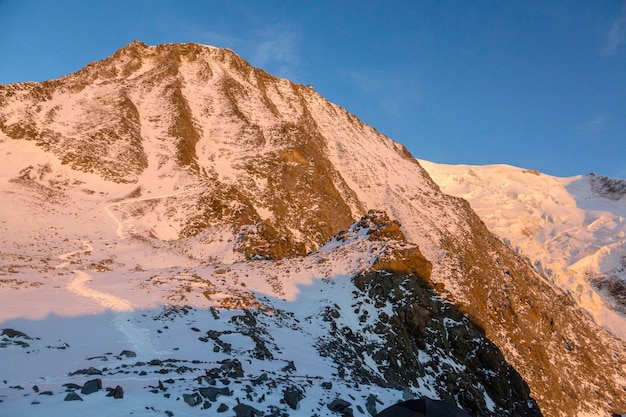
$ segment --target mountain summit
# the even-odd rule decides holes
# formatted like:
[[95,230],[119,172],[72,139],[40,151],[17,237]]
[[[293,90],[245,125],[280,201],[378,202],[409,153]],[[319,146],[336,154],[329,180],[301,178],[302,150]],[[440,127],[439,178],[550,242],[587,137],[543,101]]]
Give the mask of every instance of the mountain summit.
[[[138,379],[126,390],[137,395],[148,385],[155,394],[155,412],[178,407],[174,397],[184,398],[184,407],[209,406],[219,394],[223,406],[241,415],[286,415],[296,409],[308,415],[333,415],[333,408],[319,405],[339,396],[352,402],[354,415],[374,415],[378,403],[425,395],[453,402],[477,416],[545,416],[600,415],[625,409],[625,345],[604,331],[528,262],[490,232],[465,200],[444,194],[403,145],[394,142],[308,87],[275,77],[248,64],[232,51],[193,44],[148,45],[135,41],[108,58],[57,80],[0,86],[0,150],[6,162],[0,168],[2,239],[2,328],[12,329],[2,346],[13,364],[32,360],[32,352],[59,363],[42,378],[54,395],[61,375],[98,375],[106,383],[124,385],[123,372],[135,372]],[[102,326],[102,337],[94,333],[87,337],[108,342],[104,348],[73,339],[66,349],[50,349],[46,338],[68,341],[76,335],[62,329],[86,324]],[[12,386],[32,384],[43,375],[20,369],[5,377]],[[19,415],[37,413],[8,387],[0,386]],[[109,353],[125,346],[140,358],[128,363],[128,356]],[[89,357],[109,362],[106,367],[93,365]],[[18,296],[34,302],[16,306]],[[60,335],[48,333],[54,321]],[[67,369],[79,361],[85,369]]]

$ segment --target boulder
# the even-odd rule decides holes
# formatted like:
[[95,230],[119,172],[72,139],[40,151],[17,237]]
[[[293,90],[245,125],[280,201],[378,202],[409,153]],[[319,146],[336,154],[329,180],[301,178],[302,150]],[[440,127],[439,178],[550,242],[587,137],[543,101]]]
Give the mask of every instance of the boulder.
[[74,383],[65,383],[67,384],[63,384],[63,388],[64,386],[68,391],[72,391],[77,390],[82,388],[81,386]]
[[258,378],[251,380],[252,384],[255,386],[256,386],[268,381],[269,379],[267,373],[262,373]]
[[106,389],[109,391],[106,396],[108,397],[112,397],[115,399],[122,399],[124,396],[124,392],[122,387],[118,385],[113,389],[109,388]]
[[366,409],[371,416],[375,416],[377,413],[377,408],[376,403],[383,405],[383,403],[373,394],[371,394],[367,397],[366,402]]
[[98,391],[102,389],[102,380],[98,378],[98,379],[91,380],[86,382],[83,386],[81,390],[81,394],[88,395]]
[[74,392],[71,392],[67,394],[64,400],[65,401],[83,401],[83,400],[79,395]]
[[183,400],[189,405],[193,407],[200,405],[202,403],[202,399],[200,395],[197,393],[193,393],[195,394],[183,394]]
[[232,394],[231,393],[229,389],[225,387],[221,388],[211,387],[207,387],[205,388],[201,388],[199,389],[199,393],[204,397],[208,399],[213,402],[217,401],[217,396],[220,395],[230,396]]
[[236,405],[233,409],[236,413],[236,417],[257,417],[262,415],[262,412],[258,410],[251,406],[241,403]]
[[298,389],[294,387],[289,387],[284,390],[283,394],[283,398],[285,402],[291,409],[296,410],[298,409],[300,400],[304,397],[303,393]]
[[282,371],[291,373],[296,372],[296,368],[294,363],[293,361],[289,361],[287,365],[280,370]]
[[236,359],[225,359],[219,363],[221,363],[220,369],[223,374],[228,377],[235,378],[240,378],[244,376],[244,373],[242,365],[240,361]]
[[327,406],[327,407],[332,411],[340,413],[352,414],[351,403],[342,399],[338,398],[334,400]]
[[69,374],[70,376],[79,375],[102,375],[102,371],[99,370],[93,367],[89,367],[91,368],[78,370],[74,372]]
[[10,328],[6,328],[2,330],[1,336],[6,336],[10,338],[20,337],[25,339],[32,340],[32,338],[20,331],[15,330]]

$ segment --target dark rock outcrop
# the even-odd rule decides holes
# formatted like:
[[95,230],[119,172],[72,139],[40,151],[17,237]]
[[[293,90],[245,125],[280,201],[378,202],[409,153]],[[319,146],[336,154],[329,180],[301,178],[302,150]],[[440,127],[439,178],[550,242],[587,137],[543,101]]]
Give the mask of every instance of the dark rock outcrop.
[[304,397],[303,393],[299,389],[295,387],[289,387],[284,390],[283,395],[283,399],[286,404],[293,410],[297,410],[299,406],[299,403]]
[[69,392],[64,399],[64,401],[83,401],[83,400],[79,395],[74,392]]
[[124,391],[122,387],[118,385],[114,388],[106,388],[107,392],[106,397],[111,397],[115,399],[123,399],[124,397]]
[[29,340],[32,340],[32,338],[20,331],[9,328],[5,328],[1,330],[3,331],[0,335],[5,336],[11,338],[21,338]]
[[102,380],[98,378],[99,379],[90,380],[85,383],[82,388],[81,391],[82,394],[87,395],[94,393],[102,389],[103,388],[102,381]]

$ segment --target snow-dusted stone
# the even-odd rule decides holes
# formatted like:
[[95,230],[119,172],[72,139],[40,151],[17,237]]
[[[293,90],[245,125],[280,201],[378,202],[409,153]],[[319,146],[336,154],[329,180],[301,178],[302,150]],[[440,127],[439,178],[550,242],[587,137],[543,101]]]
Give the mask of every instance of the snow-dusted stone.
[[285,402],[291,409],[296,410],[299,408],[299,403],[304,397],[303,393],[298,389],[294,387],[289,387],[285,389],[283,394],[283,398]]
[[74,392],[71,392],[67,394],[64,400],[65,401],[83,401],[83,400],[79,395]]
[[236,412],[236,417],[255,417],[260,416],[262,415],[261,411],[258,410],[251,406],[241,403],[232,408]]
[[252,384],[255,386],[256,386],[268,381],[269,379],[267,373],[264,373],[255,379],[251,380]]
[[295,364],[293,361],[288,361],[288,364],[284,367],[281,370],[284,372],[292,373],[297,371]]
[[200,395],[197,393],[193,393],[195,394],[183,394],[183,400],[189,405],[193,407],[197,406],[202,403],[202,399]]
[[86,382],[82,388],[81,391],[82,394],[87,395],[91,394],[98,391],[102,389],[102,380],[98,378],[98,379],[91,380]]
[[92,367],[85,369],[81,369],[72,373],[70,373],[70,376],[79,375],[102,375],[102,371],[96,368]]
[[6,336],[10,338],[15,338],[17,337],[32,340],[32,338],[20,331],[9,328],[3,328],[1,334],[2,336]]
[[243,377],[244,374],[242,365],[240,361],[236,359],[227,359],[221,362],[222,364],[220,368],[221,371],[225,376],[233,378],[238,378]]
[[352,413],[352,411],[350,407],[351,403],[347,401],[340,398],[338,398],[334,400],[329,404],[328,403],[328,408],[332,411],[342,413]]
[[217,396],[220,395],[230,396],[232,394],[231,393],[229,389],[225,387],[221,388],[212,387],[208,387],[206,388],[201,388],[199,389],[199,393],[204,397],[208,399],[213,402],[217,401]]
[[27,348],[31,346],[23,340],[32,340],[32,338],[27,335],[23,332],[8,328],[2,329],[2,330],[1,336],[5,336],[0,342],[0,348],[3,348],[12,345],[18,346],[22,348]]
[[106,389],[110,392],[107,393],[107,397],[112,397],[115,399],[122,399],[124,396],[124,392],[122,387],[118,385],[113,389],[109,388]]
[[379,400],[378,400],[377,396],[373,394],[371,394],[367,397],[366,402],[366,409],[371,416],[375,416],[377,413],[377,403],[381,405],[385,405]]

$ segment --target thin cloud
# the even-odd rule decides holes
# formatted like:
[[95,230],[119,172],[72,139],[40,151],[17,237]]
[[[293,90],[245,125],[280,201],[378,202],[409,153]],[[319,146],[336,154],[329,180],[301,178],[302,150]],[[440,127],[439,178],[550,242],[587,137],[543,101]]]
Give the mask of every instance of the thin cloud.
[[175,24],[181,32],[190,34],[191,38],[199,42],[213,46],[231,49],[242,56],[253,65],[261,68],[275,75],[297,81],[301,76],[302,62],[300,53],[301,47],[301,30],[297,25],[291,24],[279,23],[272,26],[267,26],[250,17],[248,26],[246,30],[233,33],[232,29],[224,28],[220,31],[212,30],[207,30],[203,27],[193,23],[176,19],[169,19],[168,24]]
[[228,48],[233,50],[239,47],[243,42],[236,37],[230,36],[222,33],[210,31],[204,31],[204,29],[199,37],[204,44],[221,48]]
[[610,55],[614,53],[623,45],[626,40],[626,2],[624,2],[620,12],[620,16],[614,20],[607,32],[605,44],[603,51],[604,55]]
[[414,80],[403,76],[397,73],[391,74],[387,71],[376,71],[369,73],[352,70],[343,70],[342,74],[345,79],[356,88],[365,94],[374,97],[380,107],[387,115],[394,116],[400,114],[403,108],[409,103],[415,103],[419,98],[418,88]]
[[363,92],[367,93],[378,92],[383,89],[383,82],[380,77],[373,76],[360,72],[352,70],[346,70],[342,71],[343,75],[350,83]]
[[261,67],[279,76],[293,80],[299,78],[300,66],[300,57],[299,53],[300,37],[299,31],[295,26],[288,24],[279,24],[272,27],[263,29],[254,35],[254,39],[259,39],[259,41],[253,42],[254,48],[251,56],[251,60],[254,65]]
[[587,137],[594,137],[600,134],[606,129],[607,125],[607,120],[606,116],[602,115],[598,115],[593,118],[581,124],[577,128],[578,132],[582,134]]
[[244,40],[239,36],[231,35],[227,31],[207,30],[204,26],[186,19],[182,19],[168,14],[169,15],[158,15],[156,23],[160,30],[166,33],[171,33],[178,34],[178,39],[174,41],[183,42],[187,42],[191,41],[206,45],[222,48],[228,48],[234,50],[238,50],[241,46],[245,44]]

